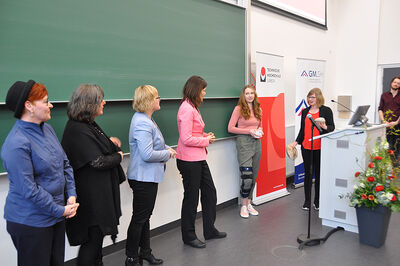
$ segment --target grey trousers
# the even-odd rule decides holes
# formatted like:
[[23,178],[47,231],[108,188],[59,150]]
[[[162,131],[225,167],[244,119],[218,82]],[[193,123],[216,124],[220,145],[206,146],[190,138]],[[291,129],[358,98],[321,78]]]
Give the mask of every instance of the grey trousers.
[[251,135],[237,135],[236,142],[238,162],[240,167],[253,167],[253,183],[248,199],[252,199],[253,192],[259,168],[261,156],[261,140],[253,138]]

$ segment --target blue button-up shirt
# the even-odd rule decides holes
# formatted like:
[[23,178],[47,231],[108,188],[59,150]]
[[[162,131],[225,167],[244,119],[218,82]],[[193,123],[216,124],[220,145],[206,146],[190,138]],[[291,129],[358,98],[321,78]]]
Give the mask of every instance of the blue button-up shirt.
[[64,219],[62,216],[65,209],[65,197],[76,196],[74,179],[73,178],[73,171],[54,131],[50,125],[43,123],[41,125],[20,120],[17,121],[9,133],[1,149],[1,156],[10,181],[9,189],[4,210],[4,218],[8,221],[36,227],[46,227],[51,226]]

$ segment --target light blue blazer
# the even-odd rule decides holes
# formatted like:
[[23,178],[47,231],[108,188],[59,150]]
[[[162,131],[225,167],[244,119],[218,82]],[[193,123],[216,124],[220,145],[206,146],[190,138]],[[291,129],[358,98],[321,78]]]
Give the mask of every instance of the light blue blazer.
[[133,116],[131,122],[129,134],[130,156],[130,162],[127,173],[128,179],[146,182],[160,183],[162,180],[165,168],[164,163],[168,161],[170,157],[170,153],[161,132],[155,122],[144,113],[136,112]]

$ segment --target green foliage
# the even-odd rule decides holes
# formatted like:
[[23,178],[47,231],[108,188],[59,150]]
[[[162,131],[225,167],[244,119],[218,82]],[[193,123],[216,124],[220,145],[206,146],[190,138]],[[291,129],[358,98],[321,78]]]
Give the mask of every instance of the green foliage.
[[[384,120],[388,122],[393,122],[397,120],[397,117],[395,116],[393,111],[389,109],[384,114]],[[394,135],[399,136],[400,134],[400,129],[396,129],[393,125],[392,127],[388,127],[386,130],[388,135]]]

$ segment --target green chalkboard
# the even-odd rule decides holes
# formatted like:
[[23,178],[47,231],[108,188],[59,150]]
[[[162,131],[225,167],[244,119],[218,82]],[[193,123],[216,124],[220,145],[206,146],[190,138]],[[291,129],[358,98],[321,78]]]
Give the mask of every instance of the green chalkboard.
[[[123,145],[122,148],[124,152],[129,152],[129,144],[128,139],[130,122],[134,112],[130,101],[123,102],[108,102],[104,108],[104,114],[95,120],[109,136],[115,136],[121,139]],[[231,136],[227,131],[228,124],[232,111],[237,103],[237,99],[206,99],[200,108],[201,113],[206,125],[205,132],[213,131],[217,138],[222,138]],[[179,137],[177,126],[176,117],[180,104],[180,100],[169,100],[167,101],[161,101],[161,110],[154,113],[153,117],[157,123],[164,136],[166,143],[171,146],[176,145]],[[55,130],[59,139],[61,140],[64,128],[67,121],[66,108],[67,104],[63,103],[57,103],[51,111],[52,119],[48,122]],[[12,112],[7,110],[4,105],[0,107],[0,118],[2,122],[0,129],[0,143],[2,144],[16,120],[13,117]],[[0,172],[6,172],[0,159]]]
[[81,83],[97,83],[106,91],[106,99],[131,99],[135,88],[139,85],[150,84],[157,87],[163,98],[180,98],[183,85],[187,78],[194,74],[204,77],[209,84],[208,97],[236,97],[245,80],[245,10],[228,4],[213,0],[70,0],[63,1],[45,0],[36,1],[28,0],[2,0],[0,4],[0,102],[4,102],[7,91],[14,81],[33,79],[46,85],[50,93],[50,99],[54,101],[68,101],[73,90]]

